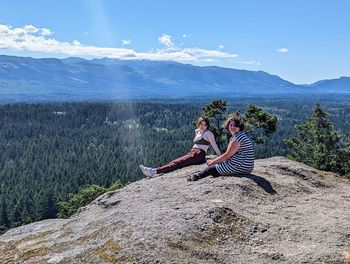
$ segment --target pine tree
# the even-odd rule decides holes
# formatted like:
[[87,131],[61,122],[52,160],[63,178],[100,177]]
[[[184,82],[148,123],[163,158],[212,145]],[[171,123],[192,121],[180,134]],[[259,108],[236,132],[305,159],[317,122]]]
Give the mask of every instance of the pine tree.
[[6,196],[4,193],[2,196],[1,213],[0,226],[2,226],[6,228],[10,227],[10,223],[7,212]]
[[337,163],[340,146],[340,137],[334,129],[333,125],[329,119],[328,115],[321,107],[319,103],[317,103],[313,113],[305,123],[296,126],[299,134],[295,137],[290,138],[284,141],[292,150],[290,157],[318,169],[324,170],[337,171]]
[[52,192],[52,190],[47,190],[41,199],[42,199],[40,203],[41,219],[43,219],[56,218],[57,216],[58,210],[56,202]]
[[270,136],[276,131],[277,117],[268,113],[261,108],[252,104],[251,103],[248,107],[247,111],[244,115],[244,120],[246,125],[245,128],[246,133],[258,144],[261,144],[265,142],[264,136]]
[[248,106],[247,112],[242,115],[238,109],[236,112],[231,113],[227,113],[226,102],[221,100],[213,100],[212,103],[206,106],[201,110],[203,110],[202,115],[209,117],[212,122],[210,128],[213,132],[215,136],[216,140],[221,151],[225,149],[230,136],[223,128],[222,125],[224,121],[228,116],[233,115],[241,115],[245,123],[245,131],[253,141],[257,144],[261,144],[265,142],[264,138],[272,135],[276,131],[277,117],[268,113],[261,108],[252,104]]
[[221,100],[213,100],[210,104],[202,108],[202,115],[207,116],[210,120],[212,122],[209,129],[212,131],[216,139],[220,151],[223,151],[227,138],[225,138],[225,132],[223,128],[222,129],[222,124],[226,117],[226,102]]

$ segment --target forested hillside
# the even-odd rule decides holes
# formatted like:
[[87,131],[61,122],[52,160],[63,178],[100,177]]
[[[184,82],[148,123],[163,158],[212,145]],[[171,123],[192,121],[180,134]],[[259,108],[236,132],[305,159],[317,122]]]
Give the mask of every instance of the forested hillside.
[[[0,226],[9,227],[57,216],[57,202],[68,198],[69,193],[76,193],[80,188],[92,184],[107,186],[118,180],[123,184],[140,179],[142,176],[139,170],[139,164],[157,166],[182,154],[191,148],[193,136],[193,121],[197,118],[206,102],[184,103],[169,101],[146,102],[140,101],[124,103],[73,103],[51,104],[17,104],[0,106]],[[315,103],[313,99],[296,100],[259,98],[261,99],[242,99],[228,102],[229,110],[245,109],[247,105],[253,103],[278,116],[277,132],[264,144],[256,146],[256,159],[287,154],[287,147],[282,143],[284,139],[295,133],[294,125],[304,122],[312,111]],[[322,100],[321,105],[330,113],[336,129],[347,136],[350,128],[350,103],[344,98],[343,100]]]

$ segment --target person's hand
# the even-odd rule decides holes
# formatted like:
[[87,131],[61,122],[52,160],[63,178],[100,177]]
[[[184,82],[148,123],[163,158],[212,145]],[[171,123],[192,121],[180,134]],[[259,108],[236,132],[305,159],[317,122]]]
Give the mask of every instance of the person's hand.
[[212,165],[213,164],[213,160],[207,160],[207,162],[206,162],[208,166]]

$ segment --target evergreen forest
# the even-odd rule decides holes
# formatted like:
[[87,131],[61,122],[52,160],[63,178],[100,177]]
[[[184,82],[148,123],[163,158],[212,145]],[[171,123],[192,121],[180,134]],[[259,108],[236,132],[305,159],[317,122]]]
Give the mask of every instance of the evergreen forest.
[[[44,219],[57,217],[59,203],[68,199],[70,195],[76,193],[86,186],[95,185],[107,188],[117,182],[124,185],[143,178],[138,165],[159,166],[189,151],[193,143],[194,129],[193,123],[210,100],[202,99],[196,101],[174,100],[145,100],[122,102],[41,103],[37,104],[5,104],[0,106],[0,227],[4,229],[21,225]],[[279,155],[287,156],[291,153],[285,140],[297,134],[296,126],[306,121],[312,113],[316,103],[319,103],[328,114],[334,128],[341,136],[339,140],[344,141],[348,138],[350,129],[350,97],[338,98],[306,98],[246,98],[226,99],[228,111],[246,110],[249,104],[257,105],[269,113],[277,116],[278,120],[276,131],[262,144],[255,145],[256,160]]]

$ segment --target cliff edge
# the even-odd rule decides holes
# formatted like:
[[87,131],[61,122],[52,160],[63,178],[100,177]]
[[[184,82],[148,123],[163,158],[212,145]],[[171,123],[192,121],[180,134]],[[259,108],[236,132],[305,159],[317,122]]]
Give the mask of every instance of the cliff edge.
[[120,190],[104,194],[69,219],[50,219],[11,229],[0,237],[0,263],[142,263],[146,264],[165,263],[223,263],[267,263],[305,263],[346,264],[350,263],[350,181],[339,177],[332,173],[323,172],[283,157],[276,157],[267,159],[256,160],[254,172],[250,175],[237,177],[209,177],[196,182],[186,182],[186,176],[204,167],[205,165],[188,167],[165,175],[132,183]]

